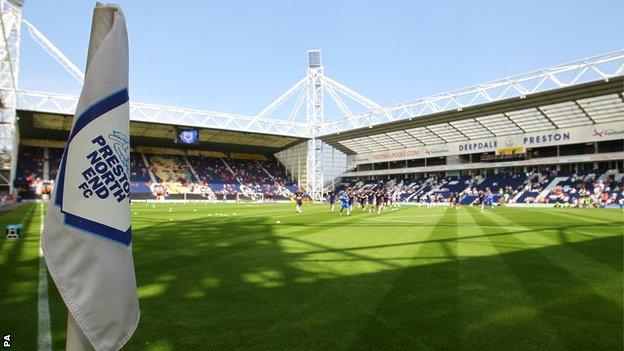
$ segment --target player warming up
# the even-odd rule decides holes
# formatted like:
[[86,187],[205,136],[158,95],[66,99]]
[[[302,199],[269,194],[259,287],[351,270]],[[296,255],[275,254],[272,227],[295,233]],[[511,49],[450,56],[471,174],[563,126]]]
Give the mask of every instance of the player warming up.
[[341,206],[340,213],[341,217],[343,215],[343,211],[346,210],[347,217],[351,215],[350,203],[349,199],[349,195],[345,192],[344,191],[341,195]]
[[328,201],[330,205],[331,212],[333,213],[335,210],[336,195],[334,191],[330,191],[328,194]]
[[301,213],[302,212],[303,194],[302,192],[296,192],[295,195],[296,211],[297,213]]
[[490,189],[491,188],[486,188],[485,203],[485,204],[487,207],[492,208],[493,206],[494,199],[493,198],[493,194]]
[[460,207],[460,201],[461,197],[459,193],[455,192],[456,193],[451,194],[449,201],[452,208],[459,209]]
[[376,199],[377,205],[377,214],[381,214],[381,212],[385,210],[386,204],[385,188],[377,191],[376,195],[377,201]]
[[481,189],[478,194],[478,200],[480,205],[480,209],[483,210],[484,210],[485,206],[485,194]]

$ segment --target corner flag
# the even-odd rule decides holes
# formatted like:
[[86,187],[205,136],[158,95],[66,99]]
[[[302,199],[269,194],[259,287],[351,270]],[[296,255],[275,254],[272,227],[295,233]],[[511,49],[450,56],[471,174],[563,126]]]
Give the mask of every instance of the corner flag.
[[120,7],[116,5],[102,5],[98,3],[94,9],[84,85],[78,102],[72,127],[58,173],[45,222],[42,243],[45,260],[50,273],[69,311],[68,322],[68,346],[71,334],[85,339],[97,350],[119,350],[131,337],[138,324],[139,308],[132,251],[130,212],[129,99],[128,94],[128,43],[125,19]]

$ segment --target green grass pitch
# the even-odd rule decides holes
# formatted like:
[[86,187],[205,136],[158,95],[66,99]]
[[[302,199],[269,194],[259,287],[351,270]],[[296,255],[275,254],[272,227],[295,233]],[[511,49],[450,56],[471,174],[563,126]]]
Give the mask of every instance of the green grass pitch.
[[[352,217],[342,217],[321,205],[305,206],[303,214],[296,214],[293,205],[157,204],[133,204],[133,247],[142,315],[138,329],[125,350],[341,350],[352,349],[385,350],[494,350],[507,349],[562,350],[623,350],[623,214],[621,210],[573,209],[500,208],[489,210],[403,207],[380,215],[356,212]],[[38,251],[41,205],[26,205],[0,217],[0,225],[24,222],[26,235],[18,241],[0,240],[0,333],[11,333],[14,350],[33,350],[37,349]],[[53,348],[64,349],[66,311],[53,283],[48,279]]]

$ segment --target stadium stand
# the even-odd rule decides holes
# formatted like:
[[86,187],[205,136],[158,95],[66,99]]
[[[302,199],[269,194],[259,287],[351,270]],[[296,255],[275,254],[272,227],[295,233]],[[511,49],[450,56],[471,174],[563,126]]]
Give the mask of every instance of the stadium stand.
[[188,184],[194,181],[193,176],[188,166],[182,158],[181,156],[163,155],[150,155],[149,158],[150,163],[153,167],[153,172],[158,182],[162,182]]
[[43,148],[28,146],[20,146],[18,159],[17,172],[15,179],[16,185],[26,185],[30,187],[34,186],[35,182],[43,179],[44,161],[44,152]]
[[[336,193],[350,188],[356,194],[383,189],[393,198],[402,203],[446,203],[451,194],[458,193],[461,197],[460,203],[464,205],[477,204],[480,193],[490,190],[494,195],[494,202],[501,203],[569,205],[578,206],[610,206],[619,204],[624,198],[624,174],[615,169],[588,169],[576,171],[554,171],[555,167],[544,166],[524,173],[507,171],[496,174],[479,174],[455,176],[446,176],[442,173],[404,177],[379,176],[364,180],[342,180],[335,189]],[[278,200],[289,199],[299,188],[286,173],[284,167],[278,160],[250,154],[238,153],[227,154],[217,153],[208,155],[224,157],[186,156],[176,150],[180,154],[143,154],[137,151],[131,152],[131,192],[134,199],[152,199],[160,188],[168,198],[235,200],[239,193],[248,196],[259,193],[264,195],[265,200]],[[21,145],[15,181],[21,199],[31,199],[40,196],[56,177],[63,151],[61,148]]]
[[422,178],[404,179],[383,178],[361,181],[344,181],[335,188],[335,192],[339,193],[349,189],[356,194],[383,188],[392,196],[393,194],[401,203],[446,203],[451,194],[459,193],[461,197],[460,204],[465,205],[475,204],[479,198],[479,194],[489,189],[494,194],[493,198],[495,203],[507,204],[511,203],[526,204],[565,204],[583,206],[593,205],[602,206],[617,205],[624,197],[624,174],[614,170],[592,170],[577,173],[549,171],[539,172],[493,174],[469,176],[456,176],[444,177],[437,174]]
[[199,157],[189,156],[187,159],[192,168],[199,177],[199,182],[202,186],[207,187],[211,190],[218,199],[235,199],[239,183],[234,174],[229,170],[227,165],[221,158],[207,157]]
[[145,166],[142,154],[137,152],[131,152],[130,163],[131,195],[132,193],[133,198],[153,198],[153,192],[151,188],[152,182],[149,168]]
[[274,199],[285,199],[290,197],[291,193],[297,192],[297,185],[287,179],[282,167],[280,167],[277,160],[272,161],[266,160],[260,161],[254,160],[229,159],[224,161],[229,167],[233,173],[235,178],[245,187],[244,189],[253,193],[263,193],[267,198]]
[[[236,199],[238,193],[252,194],[262,193],[266,199],[289,199],[298,188],[296,183],[292,182],[285,172],[284,167],[275,159],[269,159],[265,156],[242,153],[234,153],[229,155],[243,158],[227,158],[225,153],[201,153],[201,155],[215,155],[224,157],[186,156],[175,150],[179,155],[168,154],[173,150],[162,148],[140,148],[144,151],[159,152],[161,154],[148,154],[135,150],[131,153],[130,164],[131,192],[134,199],[149,199],[154,197],[158,190],[163,190],[166,196],[173,199],[182,198],[232,200]],[[20,187],[23,199],[38,197],[37,185],[44,181],[55,180],[63,153],[63,148],[51,147],[20,146],[20,157],[15,185]],[[49,169],[49,177],[44,174],[45,168]],[[48,157],[44,157],[47,151]]]
[[130,177],[132,182],[141,182],[148,183],[151,181],[149,173],[149,169],[145,165],[141,154],[137,153],[131,153],[130,161],[131,173]]
[[19,199],[34,199],[38,190],[40,191],[40,185],[43,180],[44,162],[44,153],[42,148],[40,148],[29,146],[20,146],[15,179],[14,184],[17,190]]
[[58,170],[60,166],[60,162],[63,154],[63,149],[61,148],[48,148],[48,159],[47,159],[49,163],[49,179],[51,180],[55,180],[57,175]]
[[565,179],[559,182],[544,196],[543,201],[548,203],[571,204],[575,204],[587,197],[592,196],[599,205],[605,206],[617,204],[623,197],[624,184],[622,181],[622,174],[618,173],[613,170],[601,170],[597,169],[573,174],[566,173],[557,175],[565,177]]

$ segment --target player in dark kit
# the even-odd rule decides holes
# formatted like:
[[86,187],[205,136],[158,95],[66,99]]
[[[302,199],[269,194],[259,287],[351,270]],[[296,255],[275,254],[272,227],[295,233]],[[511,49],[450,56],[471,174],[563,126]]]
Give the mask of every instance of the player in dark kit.
[[360,195],[360,203],[362,211],[365,211],[367,206],[368,206],[368,195],[367,197],[366,193],[362,192]]
[[447,201],[448,201],[449,205],[451,208],[455,207],[455,193],[451,193]]
[[378,190],[376,194],[377,208],[377,213],[380,214],[383,209],[384,211],[385,205],[385,200],[386,202],[385,195],[385,190],[383,189],[379,190]]
[[372,208],[376,205],[376,198],[375,194],[372,190],[368,190],[367,197],[368,195],[368,210],[370,214],[372,212]]
[[303,194],[302,192],[296,192],[294,197],[296,204],[296,211],[297,213],[301,213],[302,212]]
[[458,209],[460,208],[460,198],[461,198],[460,194],[456,192],[454,195],[453,199],[454,201],[453,203],[455,208]]
[[332,212],[334,212],[335,209],[336,195],[334,191],[330,191],[328,194],[328,201],[330,205],[331,211]]
[[483,210],[485,206],[485,195],[483,191],[479,191],[478,196],[480,206],[481,210]]
[[348,197],[349,209],[351,213],[353,210],[353,206],[355,202],[355,197],[351,189],[352,188],[349,188],[347,193]]

